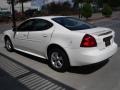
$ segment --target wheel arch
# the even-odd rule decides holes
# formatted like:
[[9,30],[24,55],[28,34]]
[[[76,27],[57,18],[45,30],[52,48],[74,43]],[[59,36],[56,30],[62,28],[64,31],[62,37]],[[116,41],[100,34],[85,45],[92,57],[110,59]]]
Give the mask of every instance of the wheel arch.
[[4,37],[4,42],[7,38],[10,39],[11,41],[10,36],[6,35]]
[[49,51],[54,48],[58,48],[64,51],[68,59],[69,63],[70,66],[70,62],[69,57],[66,50],[64,48],[57,44],[50,44],[47,48],[47,56],[48,58]]
[[10,36],[8,35],[4,35],[3,40],[4,38],[4,42],[7,38],[10,39],[11,42],[14,48],[14,45]]

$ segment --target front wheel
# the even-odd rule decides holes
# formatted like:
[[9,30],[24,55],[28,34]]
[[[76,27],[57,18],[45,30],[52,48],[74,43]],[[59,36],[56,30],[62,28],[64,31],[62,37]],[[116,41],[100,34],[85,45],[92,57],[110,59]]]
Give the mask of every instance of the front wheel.
[[6,38],[5,41],[5,47],[8,51],[12,52],[13,50],[13,46],[10,39],[8,38]]
[[55,70],[60,72],[64,72],[68,69],[69,65],[69,61],[67,56],[65,52],[63,50],[55,48],[55,49],[50,50],[49,55],[48,53],[49,62],[50,66]]

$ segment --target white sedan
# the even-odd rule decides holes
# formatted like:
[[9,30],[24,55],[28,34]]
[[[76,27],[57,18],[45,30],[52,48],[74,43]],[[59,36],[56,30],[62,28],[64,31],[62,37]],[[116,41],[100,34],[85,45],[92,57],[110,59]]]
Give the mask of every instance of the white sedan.
[[6,31],[4,32],[4,36],[5,46],[8,51],[18,50],[22,52],[26,53],[39,57],[49,60],[49,63],[52,68],[57,71],[63,71],[67,70],[69,66],[80,66],[92,64],[100,62],[109,58],[116,53],[117,49],[117,45],[114,41],[115,34],[114,31],[108,28],[98,27],[96,27],[92,25],[73,17],[63,16],[46,16],[42,17],[37,17],[31,18],[25,21],[21,24],[15,29]]

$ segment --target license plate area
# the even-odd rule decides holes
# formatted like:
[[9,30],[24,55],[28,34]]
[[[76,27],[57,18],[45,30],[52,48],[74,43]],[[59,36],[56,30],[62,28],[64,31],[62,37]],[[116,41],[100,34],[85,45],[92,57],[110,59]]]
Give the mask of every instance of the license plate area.
[[110,36],[103,39],[104,43],[105,41],[105,45],[106,47],[112,44],[111,43],[112,36]]

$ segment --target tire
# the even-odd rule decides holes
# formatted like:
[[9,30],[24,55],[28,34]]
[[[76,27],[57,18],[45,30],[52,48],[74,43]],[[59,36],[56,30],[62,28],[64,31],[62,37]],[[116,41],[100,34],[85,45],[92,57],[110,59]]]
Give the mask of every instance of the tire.
[[5,47],[9,52],[13,52],[14,48],[13,50],[13,46],[10,39],[8,38],[6,38],[5,41]]
[[50,50],[48,54],[49,64],[51,68],[59,72],[65,72],[69,67],[70,66],[68,58],[65,52],[62,50],[58,48],[56,48],[51,50]]

